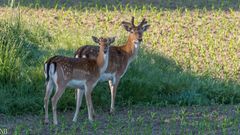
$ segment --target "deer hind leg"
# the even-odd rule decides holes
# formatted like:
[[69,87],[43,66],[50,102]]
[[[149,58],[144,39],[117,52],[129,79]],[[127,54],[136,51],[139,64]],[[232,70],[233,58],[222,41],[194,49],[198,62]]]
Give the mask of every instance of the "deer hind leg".
[[76,109],[73,120],[75,123],[77,121],[77,117],[79,112],[80,107],[81,107],[83,95],[84,93],[84,88],[82,89],[78,88],[77,90],[76,88],[76,95],[75,93],[76,97]]
[[62,95],[65,89],[65,87],[61,86],[57,86],[56,89],[56,91],[53,97],[52,98],[52,104],[53,118],[53,122],[56,126],[58,124],[57,119],[57,105],[58,101]]
[[115,101],[116,93],[119,82],[120,79],[117,77],[113,77],[113,79],[111,80],[109,80],[109,85],[111,93],[111,102],[110,113],[114,113],[115,107]]
[[85,94],[86,102],[88,110],[88,118],[90,122],[93,121],[93,117],[94,111],[92,101],[91,94],[92,90],[92,86],[91,85],[87,85],[85,88]]
[[50,79],[47,83],[46,87],[46,91],[44,101],[45,115],[45,120],[44,121],[46,124],[49,123],[48,113],[48,109],[49,99],[52,92],[52,90],[54,86],[52,79],[51,81]]

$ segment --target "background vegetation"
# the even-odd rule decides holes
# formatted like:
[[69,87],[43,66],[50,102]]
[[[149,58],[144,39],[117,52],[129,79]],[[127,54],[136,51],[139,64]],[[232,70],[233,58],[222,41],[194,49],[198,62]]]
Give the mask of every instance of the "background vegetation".
[[[140,22],[145,16],[151,26],[149,30],[144,35],[144,40],[138,57],[131,65],[126,74],[121,81],[117,94],[117,107],[141,103],[146,105],[150,104],[163,106],[172,104],[177,105],[199,105],[222,104],[236,104],[240,102],[240,83],[239,78],[240,56],[240,16],[239,9],[240,5],[239,1],[221,1],[213,0],[207,3],[198,0],[182,1],[177,2],[173,1],[144,1],[138,2],[133,0],[129,1],[125,0],[121,1],[101,1],[101,0],[85,2],[67,1],[61,1],[27,0],[13,3],[6,1],[0,2],[0,104],[0,113],[13,115],[27,113],[33,113],[38,114],[43,112],[43,100],[45,89],[44,83],[43,66],[44,61],[50,57],[59,54],[69,56],[73,56],[75,50],[82,45],[94,43],[90,40],[92,35],[99,36],[117,36],[117,40],[114,45],[121,45],[125,43],[128,34],[121,26],[121,21],[130,21],[131,16],[135,16],[136,22]],[[94,106],[109,108],[110,104],[110,96],[107,83],[100,83],[93,92]],[[65,93],[58,106],[62,110],[75,108],[75,100],[74,91],[69,89]]]

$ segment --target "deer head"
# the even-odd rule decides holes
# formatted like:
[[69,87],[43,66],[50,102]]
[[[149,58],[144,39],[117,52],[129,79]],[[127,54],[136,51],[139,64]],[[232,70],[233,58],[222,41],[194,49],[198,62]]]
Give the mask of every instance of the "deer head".
[[101,48],[101,45],[104,49],[103,53],[104,52],[105,55],[108,51],[109,47],[109,45],[115,41],[115,37],[105,38],[102,37],[98,38],[94,36],[92,36],[92,38],[94,42],[99,44]]
[[103,66],[102,67],[100,71],[102,73],[106,70],[108,63],[109,59],[108,61],[109,55],[108,56],[109,48],[110,44],[114,42],[115,41],[115,37],[105,38],[102,37],[98,38],[94,36],[92,36],[93,41],[99,44],[100,48],[99,52],[98,56],[99,55],[97,58],[97,62],[99,66]]
[[138,43],[142,42],[142,38],[143,32],[145,32],[150,26],[145,19],[145,18],[142,20],[140,24],[136,26],[134,23],[134,18],[133,16],[131,22],[132,23],[123,21],[122,24],[126,31],[130,32],[129,38],[130,37],[134,43]]

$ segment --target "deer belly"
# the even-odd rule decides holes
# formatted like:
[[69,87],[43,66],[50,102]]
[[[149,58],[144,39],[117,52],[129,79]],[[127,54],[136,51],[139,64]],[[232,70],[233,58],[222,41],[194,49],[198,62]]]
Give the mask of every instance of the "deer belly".
[[105,81],[112,80],[115,75],[115,73],[105,73],[101,75],[100,80],[101,81]]
[[73,80],[69,81],[67,85],[68,87],[77,88],[83,88],[85,86],[86,80]]

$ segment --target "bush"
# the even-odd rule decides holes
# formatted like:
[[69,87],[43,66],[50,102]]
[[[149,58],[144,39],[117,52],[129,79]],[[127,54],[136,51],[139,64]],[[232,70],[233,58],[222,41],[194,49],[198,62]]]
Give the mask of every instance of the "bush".
[[[41,48],[46,41],[50,41],[49,35],[43,33],[47,33],[41,29],[37,31],[32,31],[21,22],[19,18],[15,20],[1,21],[0,24],[0,92],[0,103],[2,104],[0,108],[0,113],[17,114],[25,112],[39,112],[42,100],[43,99],[38,98],[43,94],[41,89],[44,83],[43,76],[39,74],[39,70],[43,70],[39,66],[43,61],[42,56],[44,52]],[[40,37],[35,35],[42,35]]]

